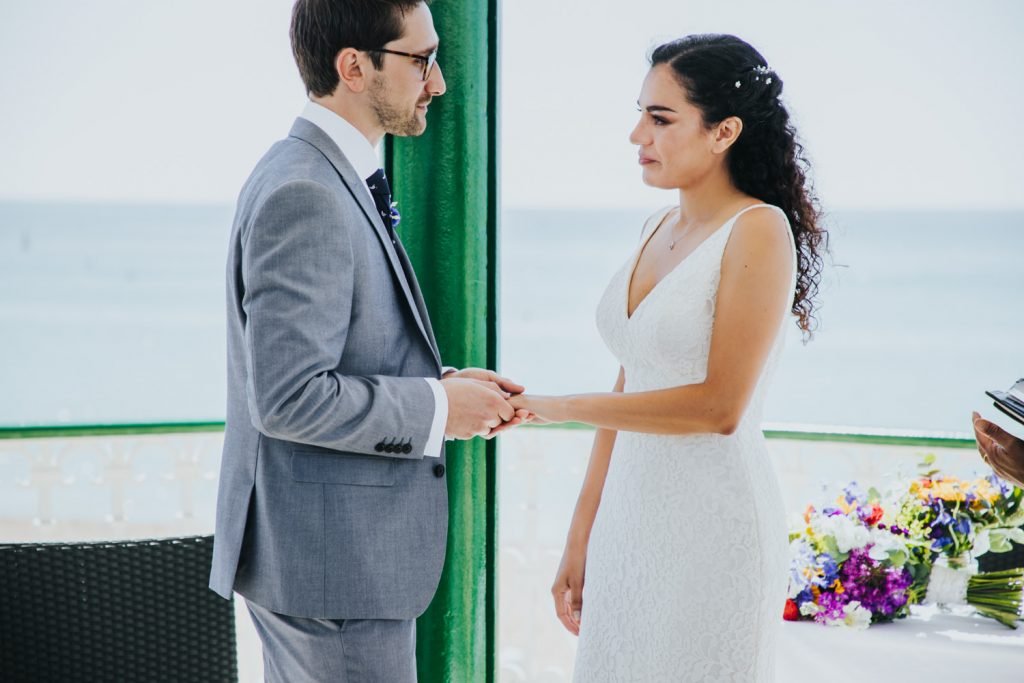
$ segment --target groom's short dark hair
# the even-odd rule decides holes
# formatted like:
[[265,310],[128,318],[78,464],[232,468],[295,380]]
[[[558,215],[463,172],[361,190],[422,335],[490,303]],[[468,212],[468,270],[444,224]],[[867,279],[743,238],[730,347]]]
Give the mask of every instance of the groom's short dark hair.
[[[292,49],[300,74],[308,92],[316,96],[327,96],[338,87],[339,79],[335,66],[335,58],[342,49],[349,47],[361,50],[377,49],[402,36],[404,14],[427,0],[297,0],[293,7],[290,34]],[[369,53],[375,67],[381,68],[383,56],[379,53]]]

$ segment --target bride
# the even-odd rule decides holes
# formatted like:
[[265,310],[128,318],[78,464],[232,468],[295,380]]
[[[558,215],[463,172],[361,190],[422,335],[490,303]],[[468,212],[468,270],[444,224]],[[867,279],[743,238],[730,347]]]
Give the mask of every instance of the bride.
[[522,395],[511,400],[543,422],[577,421],[598,427],[592,453],[553,589],[556,613],[567,629],[579,636],[574,678],[580,682],[772,681],[774,677],[774,642],[785,600],[787,537],[780,494],[760,427],[762,400],[784,340],[787,314],[809,335],[826,238],[787,111],[780,100],[783,82],[753,47],[729,35],[692,35],[655,48],[639,97],[640,119],[629,139],[637,146],[645,184],[678,191],[679,204],[655,213],[645,224],[638,249],[610,282],[596,312],[599,331],[621,365],[612,393],[554,397]]

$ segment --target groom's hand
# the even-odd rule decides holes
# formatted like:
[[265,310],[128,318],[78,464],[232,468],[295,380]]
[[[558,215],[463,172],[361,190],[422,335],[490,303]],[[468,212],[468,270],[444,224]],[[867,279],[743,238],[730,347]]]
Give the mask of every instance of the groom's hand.
[[445,433],[448,437],[458,439],[467,439],[477,436],[491,437],[498,427],[516,418],[516,411],[506,400],[511,396],[498,383],[461,376],[450,373],[440,382],[447,395],[449,407]]
[[454,378],[466,378],[495,383],[505,392],[511,394],[519,394],[525,392],[525,387],[508,378],[502,376],[491,370],[479,368],[467,368],[450,372],[444,375],[443,379]]

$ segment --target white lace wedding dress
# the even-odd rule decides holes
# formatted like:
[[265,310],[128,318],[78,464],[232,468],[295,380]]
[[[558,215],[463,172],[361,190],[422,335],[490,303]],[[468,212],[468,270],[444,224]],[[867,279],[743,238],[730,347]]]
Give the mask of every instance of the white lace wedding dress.
[[[732,435],[704,434],[671,436],[619,431],[590,540],[585,573],[581,629],[573,679],[579,683],[773,682],[775,641],[786,597],[787,534],[778,483],[759,427],[766,386],[783,344],[785,325],[792,324],[786,315],[742,423]],[[658,284],[627,318],[628,284],[640,252],[668,210],[649,219],[638,251],[612,279],[597,309],[597,323],[604,340],[625,369],[625,392],[639,392],[696,383],[705,380],[722,257],[733,226],[742,211],[720,227]]]

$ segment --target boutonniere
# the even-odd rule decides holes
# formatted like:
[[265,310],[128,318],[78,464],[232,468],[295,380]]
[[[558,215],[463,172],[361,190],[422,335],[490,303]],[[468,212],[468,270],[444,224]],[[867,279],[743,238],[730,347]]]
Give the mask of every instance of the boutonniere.
[[392,224],[393,227],[397,227],[400,222],[401,218],[397,205],[397,202],[392,201],[390,205],[390,212]]

